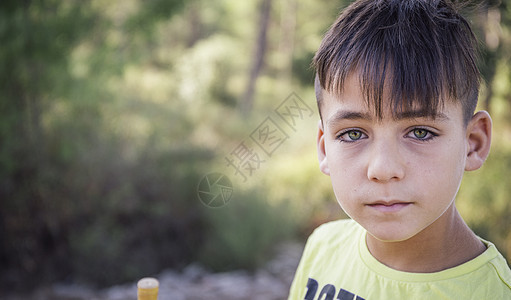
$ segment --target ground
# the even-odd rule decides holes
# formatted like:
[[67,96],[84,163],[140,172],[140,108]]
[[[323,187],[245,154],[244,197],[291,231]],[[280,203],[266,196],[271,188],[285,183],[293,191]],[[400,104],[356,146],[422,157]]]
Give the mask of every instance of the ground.
[[[278,247],[275,257],[253,273],[242,270],[238,270],[221,273],[214,273],[210,272],[198,264],[191,264],[180,272],[173,270],[166,270],[155,276],[159,281],[160,285],[158,299],[163,300],[171,299],[176,300],[211,300],[215,299],[232,300],[244,299],[253,300],[269,300],[286,299],[293,276],[303,250],[303,245],[292,243],[288,243]],[[84,286],[56,284],[38,290],[27,296],[14,295],[6,298],[6,300],[93,300],[137,300],[136,281],[99,290],[90,289]]]

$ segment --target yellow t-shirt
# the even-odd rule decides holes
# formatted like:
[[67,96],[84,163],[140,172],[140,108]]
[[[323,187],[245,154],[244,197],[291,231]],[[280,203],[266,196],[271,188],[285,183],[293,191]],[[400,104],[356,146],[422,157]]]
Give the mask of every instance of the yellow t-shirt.
[[316,229],[309,238],[290,290],[289,300],[304,299],[308,300],[325,299],[353,300],[406,299],[511,299],[511,271],[504,258],[492,243],[482,240],[487,245],[487,250],[476,258],[456,267],[433,273],[411,273],[394,270],[377,261],[370,253],[365,243],[366,231],[358,224],[351,220],[341,220],[325,224]]

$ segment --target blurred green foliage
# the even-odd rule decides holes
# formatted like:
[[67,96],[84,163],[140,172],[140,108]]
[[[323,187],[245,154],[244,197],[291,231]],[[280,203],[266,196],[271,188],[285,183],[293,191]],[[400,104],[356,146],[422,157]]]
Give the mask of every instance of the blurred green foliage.
[[[256,267],[270,255],[274,245],[291,238],[303,239],[319,222],[344,216],[335,202],[328,178],[318,171],[315,152],[316,117],[302,120],[278,150],[245,183],[226,166],[224,158],[260,124],[291,92],[295,92],[311,107],[315,107],[310,61],[324,33],[346,1],[272,0],[264,65],[258,77],[253,108],[249,115],[242,115],[239,108],[248,82],[259,24],[259,1],[203,0],[46,1],[2,1],[0,8],[0,267],[0,289],[24,289],[58,280],[104,285],[135,279],[172,267],[177,269],[197,260],[215,270]],[[485,167],[464,179],[458,202],[462,214],[481,237],[494,241],[504,253],[511,255],[511,215],[509,179],[511,175],[510,72],[508,67],[511,11],[507,2],[479,7],[472,17],[484,51],[483,72],[486,81],[481,96],[481,106],[491,110],[495,123],[495,136],[492,153]],[[206,207],[198,200],[197,183],[210,171],[222,171],[234,181],[234,192],[228,206],[214,209]]]
[[241,266],[252,270],[264,263],[270,256],[274,246],[293,237],[296,220],[292,218],[290,203],[283,203],[273,204],[267,200],[267,195],[262,190],[248,190],[231,200],[230,204],[222,209],[209,211],[206,216],[212,226],[207,231],[206,238],[200,252],[199,260],[215,270],[231,270]]
[[475,174],[468,174],[464,180],[464,184],[459,197],[458,204],[465,214],[469,216],[468,222],[476,233],[498,245],[500,250],[508,257],[511,253],[511,233],[510,229],[511,219],[511,203],[510,199],[511,191],[511,186],[509,183],[509,178],[511,167],[511,151],[503,151],[500,149],[495,149],[483,168]]

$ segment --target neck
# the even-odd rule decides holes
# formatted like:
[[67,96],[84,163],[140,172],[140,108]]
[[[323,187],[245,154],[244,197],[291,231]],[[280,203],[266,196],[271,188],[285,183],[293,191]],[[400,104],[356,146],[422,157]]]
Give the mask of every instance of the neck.
[[436,272],[457,266],[466,262],[478,256],[487,249],[484,245],[470,229],[465,223],[459,214],[453,203],[448,209],[440,218],[423,230],[411,238],[404,241],[394,242],[387,242],[379,240],[367,233],[367,245],[370,252],[376,259],[387,266],[400,271],[420,273],[429,273]]

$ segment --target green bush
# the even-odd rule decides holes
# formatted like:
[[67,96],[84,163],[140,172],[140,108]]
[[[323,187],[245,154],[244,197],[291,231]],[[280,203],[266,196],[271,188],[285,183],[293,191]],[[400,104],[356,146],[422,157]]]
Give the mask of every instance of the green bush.
[[511,249],[511,187],[509,179],[511,176],[511,152],[499,145],[493,148],[491,153],[488,159],[480,170],[473,172],[468,172],[465,176],[460,191],[457,204],[462,214],[471,228],[480,236],[495,243],[497,247],[507,258],[508,263],[510,263]]
[[204,243],[200,250],[199,260],[211,269],[218,271],[233,269],[254,269],[269,258],[275,246],[293,236],[296,227],[290,213],[291,207],[289,203],[271,204],[266,200],[264,190],[234,191],[233,197],[225,207],[215,209],[207,208],[206,217],[210,227],[206,234]]

